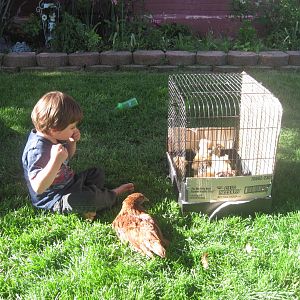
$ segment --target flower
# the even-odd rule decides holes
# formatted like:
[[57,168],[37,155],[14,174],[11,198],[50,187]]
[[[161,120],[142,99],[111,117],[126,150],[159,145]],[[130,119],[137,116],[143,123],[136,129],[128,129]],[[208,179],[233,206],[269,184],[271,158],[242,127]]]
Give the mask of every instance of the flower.
[[118,4],[118,0],[111,0],[111,1],[113,5],[117,5]]

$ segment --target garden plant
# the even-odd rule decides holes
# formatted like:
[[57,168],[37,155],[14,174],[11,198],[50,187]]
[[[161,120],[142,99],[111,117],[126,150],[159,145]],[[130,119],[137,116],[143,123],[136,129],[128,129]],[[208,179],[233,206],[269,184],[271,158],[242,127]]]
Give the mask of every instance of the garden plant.
[[43,37],[40,16],[33,12],[23,26],[17,30],[13,27],[12,17],[10,13],[11,1],[0,1],[0,37],[4,37],[12,43],[23,41],[29,44],[32,50],[38,52],[49,51],[54,52],[61,51],[69,53],[80,51],[126,50],[131,51],[138,49],[201,51],[202,50],[221,50],[225,51],[234,50],[248,51],[279,50],[298,50],[300,46],[300,4],[298,0],[260,0],[256,1],[248,0],[232,0],[229,14],[233,22],[237,20],[240,22],[240,27],[235,37],[210,31],[203,35],[196,34],[185,25],[173,23],[155,24],[147,11],[142,11],[138,14],[134,14],[133,6],[136,1],[119,0],[94,1],[88,0],[72,1],[74,0],[64,1],[61,7],[61,16],[56,28],[56,37],[52,42],[50,48],[45,47]]

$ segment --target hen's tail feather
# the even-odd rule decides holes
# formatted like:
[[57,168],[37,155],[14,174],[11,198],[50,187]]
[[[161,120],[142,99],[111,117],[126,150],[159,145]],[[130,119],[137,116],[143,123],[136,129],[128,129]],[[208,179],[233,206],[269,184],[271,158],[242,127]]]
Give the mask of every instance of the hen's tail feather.
[[144,243],[146,248],[148,249],[152,252],[161,257],[162,258],[164,258],[166,256],[166,252],[165,248],[161,245],[160,241],[155,241],[151,240],[153,241],[147,241]]
[[139,252],[140,252],[145,255],[149,257],[150,258],[154,257],[153,256],[153,254],[150,248],[149,250],[148,247],[145,245],[141,244],[140,247]]

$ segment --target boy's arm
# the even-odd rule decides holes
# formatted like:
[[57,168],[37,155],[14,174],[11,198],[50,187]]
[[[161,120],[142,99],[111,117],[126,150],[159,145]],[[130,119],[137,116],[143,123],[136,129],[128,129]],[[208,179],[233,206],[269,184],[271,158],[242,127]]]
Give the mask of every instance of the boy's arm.
[[72,141],[74,140],[70,141],[70,139],[65,146],[68,152],[68,158],[70,159],[75,154],[76,150],[76,141]]
[[62,145],[60,144],[56,144],[58,145],[53,145],[51,149],[50,159],[46,166],[40,171],[37,174],[34,178],[30,179],[30,182],[33,189],[37,194],[39,194],[43,193],[46,189],[50,187],[54,180],[60,168],[62,163],[68,158],[68,152],[66,148]]
[[67,148],[69,154],[69,158],[70,158],[75,154],[76,150],[77,140],[78,142],[81,136],[80,132],[78,128],[77,127],[74,133],[70,139],[67,142],[66,148]]

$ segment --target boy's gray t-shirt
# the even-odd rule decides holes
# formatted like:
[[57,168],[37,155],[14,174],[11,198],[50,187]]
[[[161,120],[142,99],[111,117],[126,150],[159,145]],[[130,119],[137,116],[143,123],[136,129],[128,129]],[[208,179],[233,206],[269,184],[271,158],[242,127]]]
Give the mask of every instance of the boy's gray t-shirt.
[[63,163],[53,183],[46,191],[41,194],[37,194],[32,188],[29,178],[33,179],[37,174],[41,170],[46,166],[50,158],[51,149],[54,144],[47,139],[37,134],[36,130],[32,130],[28,138],[27,143],[24,149],[22,157],[22,161],[25,179],[31,198],[33,205],[38,208],[47,209],[52,209],[55,203],[62,198],[63,194],[63,190],[71,183],[74,176],[74,172],[70,168],[68,165],[68,159]]

